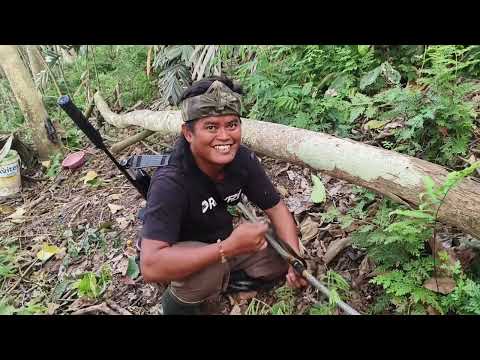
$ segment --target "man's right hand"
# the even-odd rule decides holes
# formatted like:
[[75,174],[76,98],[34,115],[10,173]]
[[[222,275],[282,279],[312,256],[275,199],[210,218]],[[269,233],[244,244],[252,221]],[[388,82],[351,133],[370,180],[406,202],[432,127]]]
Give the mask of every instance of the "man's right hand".
[[265,238],[265,235],[268,229],[268,225],[264,223],[244,223],[239,225],[223,243],[223,249],[227,257],[256,252],[265,249],[268,244]]

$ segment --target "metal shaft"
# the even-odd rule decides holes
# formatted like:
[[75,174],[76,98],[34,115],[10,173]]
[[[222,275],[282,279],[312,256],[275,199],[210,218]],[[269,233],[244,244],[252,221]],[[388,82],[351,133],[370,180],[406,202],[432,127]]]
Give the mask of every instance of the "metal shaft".
[[[331,294],[330,290],[326,287],[313,276],[307,269],[302,272],[302,276],[313,286],[329,298],[331,298]],[[337,300],[336,303],[340,308],[348,314],[351,315],[359,315],[361,314],[341,300]]]
[[[332,296],[330,290],[326,287],[311,274],[303,265],[299,264],[299,261],[282,248],[282,247],[271,235],[267,233],[265,237],[267,241],[277,252],[283,258],[291,265],[296,263],[303,269],[300,272],[303,277],[313,286],[330,299]],[[350,315],[359,315],[361,314],[341,300],[336,300],[335,303],[345,312]],[[248,220],[254,222],[258,220],[255,217],[245,206],[245,205],[240,202],[236,205],[247,218]]]

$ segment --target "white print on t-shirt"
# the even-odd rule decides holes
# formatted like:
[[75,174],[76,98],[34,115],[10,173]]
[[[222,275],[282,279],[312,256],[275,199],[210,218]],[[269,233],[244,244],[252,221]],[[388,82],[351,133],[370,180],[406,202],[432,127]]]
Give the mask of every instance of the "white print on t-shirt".
[[207,200],[202,201],[202,213],[204,213],[208,210],[210,209],[210,210],[217,205],[213,197],[211,197]]
[[225,202],[230,203],[234,202],[239,199],[240,195],[241,195],[242,189],[241,189],[238,191],[239,192],[232,195],[230,195],[225,198],[224,199]]

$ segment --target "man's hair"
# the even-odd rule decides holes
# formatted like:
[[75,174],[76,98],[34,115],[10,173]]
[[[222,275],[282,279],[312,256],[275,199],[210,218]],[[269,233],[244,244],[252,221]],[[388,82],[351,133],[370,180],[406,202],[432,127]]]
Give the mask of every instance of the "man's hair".
[[[205,78],[195,82],[183,92],[178,102],[179,105],[185,99],[203,94],[207,91],[214,81],[220,81],[228,87],[233,91],[242,95],[244,94],[243,90],[240,84],[236,83],[232,79],[222,76],[210,76],[212,77]],[[185,123],[189,130],[193,132],[196,120],[192,120]]]

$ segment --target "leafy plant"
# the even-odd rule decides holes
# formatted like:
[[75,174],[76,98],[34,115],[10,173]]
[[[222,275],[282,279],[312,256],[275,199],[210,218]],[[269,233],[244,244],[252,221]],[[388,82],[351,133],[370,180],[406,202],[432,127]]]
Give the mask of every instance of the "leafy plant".
[[9,300],[0,300],[0,315],[32,315],[43,314],[47,311],[47,307],[42,304],[38,302],[38,299],[31,299],[26,305],[21,307],[17,308],[9,303]]
[[50,159],[50,164],[47,171],[46,176],[51,177],[49,178],[54,178],[58,175],[61,170],[61,160],[62,154],[60,153],[56,153],[56,154],[51,156]]
[[36,299],[33,299],[23,307],[14,312],[18,315],[37,315],[46,313],[48,309],[44,304],[38,303]]
[[331,295],[327,303],[318,303],[313,306],[309,309],[309,315],[333,315],[337,307],[337,302],[343,298],[347,298],[350,287],[348,283],[341,275],[334,271],[330,270],[325,274],[327,288],[329,288]]
[[[477,309],[479,285],[466,277],[458,263],[453,268],[449,268],[445,258],[439,264],[435,264],[434,259],[425,246],[426,242],[432,238],[437,212],[449,190],[458,185],[460,181],[471,174],[480,166],[480,162],[460,171],[449,173],[443,184],[437,186],[430,177],[425,178],[425,192],[420,195],[422,202],[417,210],[410,210],[397,205],[393,205],[388,201],[384,201],[371,224],[364,226],[352,235],[356,246],[364,248],[368,251],[368,256],[377,264],[376,275],[371,282],[385,289],[385,294],[374,311],[380,311],[385,308],[387,303],[392,304],[398,312],[410,314],[424,314],[429,306],[441,313],[448,311],[469,312],[474,313]],[[450,275],[455,279],[456,285],[454,292],[444,295],[435,292],[425,287],[425,282],[434,276],[435,265],[447,270]]]
[[479,69],[478,47],[452,46],[275,46],[236,48],[229,47],[219,52],[228,64],[227,53],[238,63],[238,67],[229,66],[231,74],[241,79],[247,92],[244,103],[249,117],[286,124],[292,126],[331,133],[338,136],[363,139],[366,130],[374,137],[381,134],[386,148],[451,166],[457,165],[455,156],[465,154],[473,131],[473,121],[477,115],[469,96],[479,87],[461,76],[471,74],[471,69]]
[[320,179],[315,175],[311,175],[312,180],[313,184],[312,190],[311,199],[314,203],[321,203],[325,201],[326,197],[326,192],[325,187]]
[[250,302],[245,312],[245,315],[266,315],[270,314],[271,310],[271,307],[267,304],[260,300],[256,298],[253,298]]
[[77,292],[80,297],[85,297],[89,298],[96,299],[102,295],[110,283],[112,278],[111,271],[107,265],[105,265],[101,268],[99,276],[92,272],[88,272],[84,274],[81,279],[80,279],[72,285],[72,288],[77,289]]
[[16,273],[16,257],[15,255],[17,250],[17,246],[6,246],[0,248],[0,280],[4,280],[12,276]]
[[140,270],[135,258],[135,256],[132,256],[128,258],[128,264],[127,268],[126,275],[132,279],[134,279],[138,277],[140,273]]
[[270,313],[273,315],[293,315],[295,307],[295,299],[293,289],[288,286],[289,285],[285,285],[275,290],[275,294],[278,301],[271,306]]

